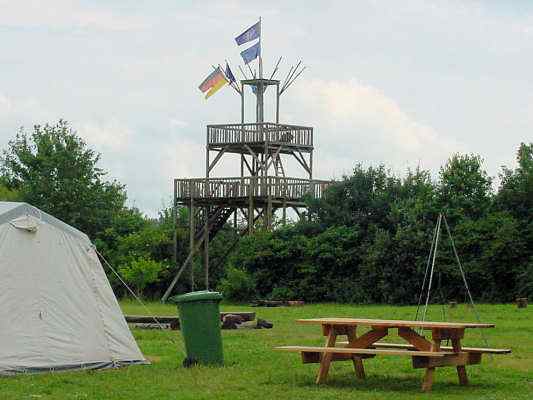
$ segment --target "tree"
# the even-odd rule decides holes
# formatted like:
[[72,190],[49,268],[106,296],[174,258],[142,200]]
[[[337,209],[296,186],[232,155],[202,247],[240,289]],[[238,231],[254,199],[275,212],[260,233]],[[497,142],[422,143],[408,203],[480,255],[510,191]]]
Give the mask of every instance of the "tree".
[[65,120],[60,120],[56,125],[35,125],[31,134],[21,129],[3,152],[2,173],[7,182],[7,187],[18,192],[22,201],[30,203],[87,233],[93,239],[103,232],[117,213],[124,209],[126,197],[124,186],[115,181],[106,181],[106,172],[97,166],[100,155],[88,147]]
[[382,165],[365,169],[362,165],[358,164],[354,167],[353,175],[344,177],[342,181],[336,183],[326,191],[322,199],[318,201],[311,201],[310,211],[324,227],[334,225],[344,225],[349,226],[357,224],[365,228],[372,224],[381,224],[386,222],[386,216],[390,210],[390,206],[393,200],[399,193],[401,181]]
[[[506,212],[495,212],[477,220],[466,219],[458,223],[453,233],[456,245],[472,292],[474,297],[486,301],[512,301],[516,294],[516,278],[522,263],[522,259],[526,246],[519,232],[519,226],[516,220]],[[456,270],[454,260],[449,260],[449,265]],[[455,282],[460,282],[460,276],[456,273]]]
[[514,170],[504,167],[500,175],[501,183],[496,198],[496,208],[501,211],[507,212],[515,218],[518,224],[519,236],[524,243],[524,251],[516,255],[518,272],[517,280],[518,292],[519,295],[533,294],[533,175],[533,143],[526,144],[521,143],[516,156],[518,167]]
[[136,293],[139,297],[143,295],[144,290],[148,284],[155,282],[159,279],[159,274],[164,267],[159,262],[149,259],[143,257],[139,257],[120,267],[119,271],[127,283],[133,285]]
[[[418,301],[438,214],[444,211],[450,224],[453,238],[474,298],[486,301],[510,301],[517,295],[527,295],[533,293],[533,227],[530,180],[533,175],[533,146],[522,145],[518,153],[519,167],[515,170],[506,170],[496,203],[490,178],[484,170],[481,157],[473,155],[455,155],[440,169],[440,180],[434,183],[429,172],[419,169],[408,171],[404,178],[396,178],[384,166],[364,168],[357,164],[352,175],[332,185],[320,200],[309,200],[311,219],[269,232],[261,231],[243,239],[229,262],[233,269],[222,281],[225,287],[238,293],[241,287],[251,288],[260,297],[303,299],[309,301],[330,301],[367,303],[412,304]],[[464,300],[465,288],[446,230],[443,225],[436,262],[431,301]]]
[[533,143],[526,144],[522,143],[519,148],[517,154],[517,159],[518,167],[514,170],[503,167],[500,176],[501,182],[497,196],[496,205],[500,210],[507,210],[514,216],[520,219],[530,219],[533,208]]
[[491,204],[492,189],[491,188],[492,180],[483,168],[483,161],[481,157],[476,155],[466,155],[454,154],[440,170],[440,183],[438,191],[438,200],[440,208],[446,212],[450,220],[455,221],[464,217],[475,219],[484,216],[489,209]]
[[0,178],[0,201],[19,201],[20,199],[20,194],[15,190],[10,189],[7,185],[4,179]]
[[231,265],[227,268],[225,276],[221,280],[218,286],[218,290],[222,292],[225,298],[234,301],[246,301],[253,300],[256,294],[255,284],[254,280],[250,274],[244,270],[235,267]]

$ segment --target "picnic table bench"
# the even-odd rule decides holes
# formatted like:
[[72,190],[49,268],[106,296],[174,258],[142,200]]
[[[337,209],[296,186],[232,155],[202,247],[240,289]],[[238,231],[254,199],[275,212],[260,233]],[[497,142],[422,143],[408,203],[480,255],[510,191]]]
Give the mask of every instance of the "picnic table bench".
[[[390,320],[346,318],[297,319],[297,323],[320,325],[326,340],[325,347],[303,346],[283,346],[274,348],[277,350],[301,353],[303,363],[320,363],[316,380],[317,384],[324,382],[327,377],[331,362],[348,360],[352,360],[357,378],[365,379],[363,360],[380,355],[401,356],[411,357],[414,368],[426,368],[421,390],[430,391],[432,387],[435,367],[455,366],[457,371],[460,385],[468,385],[468,379],[465,365],[480,364],[482,354],[504,354],[511,353],[511,349],[498,349],[470,347],[462,347],[461,343],[466,329],[480,329],[493,328],[495,324]],[[398,335],[408,343],[390,343],[379,341],[387,336],[393,328],[397,330]],[[358,326],[371,327],[368,331],[360,336],[356,336]],[[431,341],[415,330],[431,331]],[[337,342],[337,336],[346,335],[348,340],[343,342]],[[440,346],[443,340],[451,341],[451,346]]]

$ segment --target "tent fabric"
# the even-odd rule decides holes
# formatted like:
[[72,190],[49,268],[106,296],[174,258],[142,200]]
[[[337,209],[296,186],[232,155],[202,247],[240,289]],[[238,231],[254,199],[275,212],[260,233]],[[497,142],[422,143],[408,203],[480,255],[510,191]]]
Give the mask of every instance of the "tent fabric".
[[27,204],[0,202],[0,375],[56,370],[105,368],[147,362],[138,347],[128,327],[94,248],[86,235],[53,217]]
[[26,215],[26,216],[19,217],[10,221],[11,225],[16,228],[25,230],[29,232],[37,232],[38,229],[40,224],[40,220],[30,215]]
[[42,211],[41,210],[26,203],[18,202],[4,202],[0,201],[0,225],[1,225],[14,219],[21,216],[33,216],[46,223],[79,238],[80,239],[90,243],[90,240],[86,234],[60,220]]

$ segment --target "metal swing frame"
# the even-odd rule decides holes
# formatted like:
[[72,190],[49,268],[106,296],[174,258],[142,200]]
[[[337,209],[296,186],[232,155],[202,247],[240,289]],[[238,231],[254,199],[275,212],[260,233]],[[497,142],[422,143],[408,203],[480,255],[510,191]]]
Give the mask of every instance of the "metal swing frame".
[[[421,321],[425,321],[429,304],[435,271],[436,256],[441,235],[441,227],[443,221],[453,251],[454,257],[458,266],[471,308],[475,316],[477,322],[481,324],[480,316],[477,310],[467,281],[465,272],[459,257],[451,231],[445,214],[441,212],[438,216],[433,233],[432,241],[427,261],[422,285],[418,300],[415,318],[418,322],[421,313]],[[442,303],[444,319],[447,319],[442,291],[440,292]],[[482,339],[488,348],[488,341],[481,331]],[[423,309],[421,311],[422,300],[426,293]]]

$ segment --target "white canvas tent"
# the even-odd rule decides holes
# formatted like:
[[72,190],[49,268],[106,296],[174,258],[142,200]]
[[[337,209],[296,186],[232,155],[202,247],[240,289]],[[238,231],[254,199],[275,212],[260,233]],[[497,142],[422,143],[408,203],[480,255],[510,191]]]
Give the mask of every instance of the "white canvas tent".
[[105,368],[146,362],[129,329],[100,262],[90,240],[85,234],[36,208],[24,203],[0,202],[0,375],[17,373],[84,368]]

